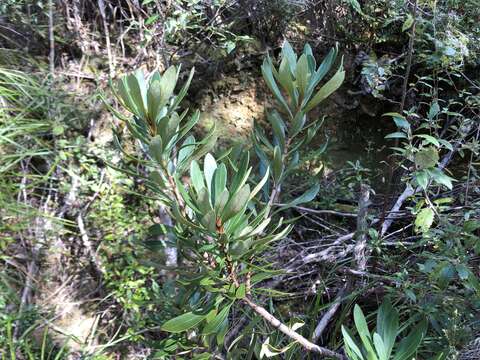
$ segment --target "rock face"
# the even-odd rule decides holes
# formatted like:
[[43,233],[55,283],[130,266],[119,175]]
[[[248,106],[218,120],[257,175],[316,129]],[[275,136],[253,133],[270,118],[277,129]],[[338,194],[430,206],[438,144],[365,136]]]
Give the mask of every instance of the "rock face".
[[247,140],[253,126],[254,119],[258,121],[263,121],[265,109],[271,105],[266,94],[266,89],[261,78],[251,77],[241,79],[227,76],[218,81],[213,82],[210,87],[199,92],[194,100],[195,106],[202,111],[201,124],[204,128],[210,127],[214,121],[220,132],[219,140],[223,142],[228,143]]

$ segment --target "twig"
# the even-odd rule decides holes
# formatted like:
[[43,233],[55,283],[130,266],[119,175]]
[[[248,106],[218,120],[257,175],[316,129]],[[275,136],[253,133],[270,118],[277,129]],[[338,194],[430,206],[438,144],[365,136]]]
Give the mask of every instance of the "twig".
[[[304,207],[298,206],[294,206],[293,208],[301,211],[310,213],[319,214],[326,214],[339,216],[344,217],[349,217],[356,218],[358,214],[353,213],[349,213],[341,212],[333,210],[322,210],[312,209]],[[287,205],[285,204],[274,204],[280,206]]]
[[[353,249],[356,266],[356,270],[362,273],[366,270],[367,257],[366,250],[366,233],[368,225],[368,220],[367,216],[368,212],[368,207],[370,204],[369,198],[370,194],[370,188],[366,185],[362,183],[360,191],[360,196],[358,204],[357,225],[356,235],[357,239],[354,249]],[[312,341],[317,341],[320,337],[330,321],[334,316],[340,305],[345,293],[350,291],[354,281],[349,277],[345,285],[338,293],[332,305],[319,321],[312,337]]]
[[54,35],[53,14],[53,0],[49,0],[48,5],[48,20],[49,42],[50,47],[49,58],[49,65],[50,73],[53,77],[54,75],[55,69],[54,65],[55,55],[55,42]]
[[252,308],[255,312],[274,327],[292,339],[299,343],[302,347],[308,351],[313,352],[322,356],[328,357],[332,357],[337,359],[346,360],[346,357],[341,354],[331,350],[319,346],[313,343],[289,327],[284,324],[267,311],[264,307],[255,304],[250,298],[246,297],[243,300],[245,304]]
[[358,206],[359,208],[358,212],[357,225],[357,239],[356,244],[354,250],[354,256],[356,264],[357,270],[362,271],[366,270],[367,257],[366,250],[366,235],[368,224],[367,214],[369,203],[370,205],[369,197],[370,193],[370,189],[367,185],[363,184],[361,186],[361,193]]
[[112,53],[111,48],[111,46],[109,30],[106,17],[104,0],[98,0],[98,5],[102,20],[104,30],[107,50],[107,54],[109,63],[109,72],[111,78],[112,76],[113,79],[114,73],[114,66]]
[[323,315],[315,329],[312,337],[312,341],[317,342],[323,333],[331,319],[332,319],[342,302],[347,286],[345,285],[338,293],[332,305],[324,315]]

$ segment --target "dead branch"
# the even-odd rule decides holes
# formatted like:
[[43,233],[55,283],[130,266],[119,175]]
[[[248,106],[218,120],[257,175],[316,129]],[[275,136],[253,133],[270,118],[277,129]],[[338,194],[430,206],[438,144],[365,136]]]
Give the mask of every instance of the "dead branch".
[[274,327],[292,339],[299,343],[302,347],[308,351],[313,352],[321,356],[328,357],[332,357],[337,359],[346,360],[346,357],[341,354],[336,352],[319,346],[311,342],[301,335],[284,324],[267,311],[266,309],[256,304],[249,298],[245,297],[243,300],[245,304],[246,304],[250,307],[259,315],[266,321]]

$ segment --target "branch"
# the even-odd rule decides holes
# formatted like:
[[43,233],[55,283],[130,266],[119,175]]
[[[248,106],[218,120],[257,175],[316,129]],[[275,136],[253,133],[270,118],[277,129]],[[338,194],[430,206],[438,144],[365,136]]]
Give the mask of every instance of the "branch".
[[[360,191],[360,196],[358,204],[357,227],[356,235],[357,239],[354,249],[353,248],[357,270],[363,273],[366,268],[367,259],[366,242],[366,233],[368,226],[368,207],[370,204],[369,195],[370,197],[370,188],[366,185],[362,183]],[[343,299],[345,292],[349,292],[354,284],[354,282],[350,276],[345,285],[338,293],[333,304],[327,312],[323,315],[315,329],[312,339],[313,341],[317,341],[320,337],[330,321],[333,317],[338,309]]]
[[346,357],[341,354],[336,352],[319,346],[311,342],[304,337],[293,330],[289,327],[284,324],[272,315],[264,308],[256,304],[250,299],[246,297],[242,300],[250,307],[259,315],[266,321],[272,325],[272,326],[300,344],[306,350],[321,355],[319,356],[331,357],[342,360],[346,360]]
[[347,288],[346,284],[338,293],[336,297],[333,302],[333,304],[324,315],[323,315],[314,331],[314,333],[312,337],[312,341],[317,342],[323,333],[331,319],[332,319],[341,304],[345,292]]
[[49,57],[49,70],[51,75],[53,76],[55,71],[55,66],[54,62],[55,58],[55,41],[54,34],[53,13],[53,0],[49,0],[48,5],[48,24],[49,44],[50,48]]

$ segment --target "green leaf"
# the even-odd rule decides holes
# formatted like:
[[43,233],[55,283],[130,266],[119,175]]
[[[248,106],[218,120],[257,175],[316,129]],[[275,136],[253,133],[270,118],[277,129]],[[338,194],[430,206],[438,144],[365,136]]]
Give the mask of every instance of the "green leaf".
[[278,183],[279,182],[282,175],[283,169],[283,162],[281,150],[279,146],[275,146],[274,150],[273,159],[273,176],[276,183]]
[[415,226],[417,231],[425,232],[429,230],[433,223],[434,217],[434,210],[429,207],[427,208],[423,208],[417,215],[415,221]]
[[402,26],[402,32],[404,32],[410,28],[413,24],[414,20],[411,14],[408,14],[407,17]]
[[174,110],[184,98],[187,92],[194,74],[195,69],[193,68],[192,68],[189,74],[189,76],[186,82],[183,86],[178,94],[175,98],[174,102],[171,108],[172,109]]
[[344,340],[345,345],[347,354],[351,360],[365,360],[361,351],[358,345],[355,341],[353,337],[347,329],[342,325],[341,328],[342,333]]
[[151,140],[149,147],[149,150],[150,154],[157,162],[161,164],[163,160],[162,158],[163,154],[163,145],[162,138],[158,135]]
[[276,77],[282,87],[287,93],[290,97],[292,99],[296,100],[295,97],[294,91],[295,91],[293,79],[289,64],[289,62],[286,57],[283,57],[280,64],[278,72]]
[[212,184],[212,203],[215,203],[217,198],[222,194],[226,187],[227,177],[227,172],[225,164],[221,163],[216,169],[213,177]]
[[269,176],[269,168],[267,168],[263,177],[257,185],[255,186],[250,195],[250,199],[249,200],[253,199],[254,196],[260,191],[267,181]]
[[203,176],[203,174],[197,161],[196,162],[195,160],[191,162],[190,171],[190,175],[193,186],[198,195],[201,189],[205,188],[205,184]]
[[229,312],[231,307],[233,303],[229,303],[231,304],[226,305],[215,317],[211,322],[207,323],[203,329],[202,333],[206,335],[211,334],[217,334],[221,329],[225,321],[228,317]]
[[261,68],[263,77],[268,87],[285,111],[291,116],[292,116],[290,109],[287,103],[281,93],[275,81],[272,71],[272,65],[270,59],[265,59]]
[[209,210],[200,220],[201,224],[211,233],[215,233],[217,229],[216,225],[217,225],[216,219],[216,215],[214,211],[215,210]]
[[348,0],[348,1],[354,10],[359,14],[363,16],[365,16],[361,8],[360,2],[359,4],[358,0]]
[[230,199],[221,215],[221,217],[224,223],[231,218],[236,215],[241,211],[243,211],[250,198],[250,185],[246,184],[236,193],[232,195],[231,199]]
[[429,120],[433,120],[434,117],[440,112],[440,108],[438,103],[439,102],[435,101],[431,104],[430,110],[429,108],[428,118]]
[[426,190],[426,189],[428,185],[428,181],[429,179],[428,174],[426,171],[422,170],[414,173],[415,178],[419,186]]
[[216,213],[219,214],[222,212],[230,197],[230,194],[228,190],[226,189],[224,189],[222,193],[217,196],[216,196],[214,205]]
[[246,239],[248,240],[239,240],[232,244],[228,252],[236,258],[239,258],[249,251],[252,244],[252,240],[250,239]]
[[209,192],[212,193],[212,186],[213,176],[217,168],[217,164],[214,157],[209,153],[205,156],[204,163],[204,175],[207,186]]
[[423,143],[431,144],[437,147],[440,147],[440,144],[438,140],[434,137],[430,135],[426,134],[420,134],[415,136],[425,139],[425,142]]
[[180,333],[185,331],[196,326],[206,318],[207,314],[196,314],[192,312],[188,312],[166,322],[162,325],[161,330],[168,332],[175,333]]
[[328,82],[323,85],[313,98],[307,103],[305,110],[306,113],[314,108],[325,99],[329,96],[340,87],[344,80],[345,76],[345,72],[342,65],[339,69],[335,74]]
[[304,111],[298,111],[295,116],[292,123],[291,127],[290,136],[293,137],[295,136],[302,131],[306,121],[306,115]]
[[428,321],[424,320],[405,338],[401,341],[394,357],[393,356],[393,360],[411,360],[414,354],[420,345],[426,332],[427,328],[427,322]]
[[467,280],[471,273],[468,267],[464,264],[459,264],[457,265],[456,266],[456,270],[458,275],[461,280]]
[[290,202],[284,206],[283,206],[278,210],[276,211],[282,211],[289,208],[296,206],[300,204],[309,202],[313,200],[316,196],[318,193],[320,188],[319,184],[315,184],[299,197]]
[[419,151],[415,153],[415,162],[417,169],[422,169],[433,168],[438,163],[439,159],[439,155],[437,150],[433,147],[427,147],[429,148],[424,148]]
[[480,229],[480,221],[478,220],[468,220],[464,222],[463,226],[463,230],[468,233],[472,233],[478,229]]
[[285,129],[286,127],[284,122],[279,113],[275,110],[273,110],[273,111],[267,114],[267,117],[272,126],[272,129],[276,139],[282,150],[282,152],[285,147]]
[[140,111],[139,111],[130,91],[128,84],[128,79],[130,75],[129,75],[121,78],[122,79],[118,82],[117,91],[119,96],[122,101],[124,106],[131,112],[139,117],[141,117],[141,115]]
[[310,76],[308,60],[307,55],[303,54],[300,58],[297,64],[296,71],[296,78],[298,89],[299,87],[300,95],[303,97],[307,90],[308,83]]
[[384,359],[388,360],[389,359],[393,349],[397,335],[399,323],[399,318],[398,313],[392,306],[389,300],[385,299],[379,309],[377,315],[377,332],[382,339],[383,343],[385,347],[385,355]]
[[305,95],[304,101],[302,103],[302,108],[309,101],[314,90],[317,85],[324,77],[327,74],[336,58],[338,50],[336,46],[329,51],[329,52],[322,62],[316,72],[311,76],[307,91]]
[[146,92],[144,96],[146,89],[141,87],[140,83],[141,84],[144,82],[143,73],[141,70],[137,70],[134,74],[129,75],[127,78],[129,92],[137,110],[138,110],[139,114],[138,114],[142,119],[146,119],[147,115],[145,105],[146,105],[144,101],[146,97]]
[[161,95],[161,103],[165,103],[169,100],[173,93],[173,91],[176,85],[177,80],[178,72],[175,66],[170,66],[164,73],[160,81]]
[[398,113],[392,112],[387,113],[383,114],[383,116],[388,116],[392,117],[397,127],[408,130],[409,128],[410,130],[410,125],[408,121],[406,120],[404,116]]
[[288,61],[289,67],[291,74],[295,74],[296,70],[297,59],[297,55],[288,41],[285,41],[282,47],[282,61],[285,57]]
[[152,24],[158,20],[160,16],[159,14],[154,14],[156,15],[151,16],[148,18],[147,19],[144,24],[147,25],[147,26]]
[[429,169],[427,170],[430,174],[433,180],[437,183],[446,186],[450,191],[453,187],[452,181],[456,180],[446,175],[443,171],[438,168],[432,168],[434,169]]
[[375,333],[373,335],[373,341],[375,348],[376,352],[379,356],[379,360],[389,360],[389,358],[387,354],[387,349],[382,339],[379,334]]
[[368,355],[369,359],[377,359],[375,352],[372,345],[372,338],[364,315],[360,307],[356,304],[354,308],[354,322],[359,335],[366,350]]
[[242,284],[240,284],[235,293],[235,298],[240,300],[244,298],[246,295],[246,286],[243,282]]
[[407,135],[403,132],[396,132],[389,134],[385,136],[385,139],[400,138],[407,138]]

